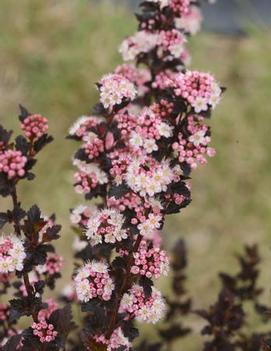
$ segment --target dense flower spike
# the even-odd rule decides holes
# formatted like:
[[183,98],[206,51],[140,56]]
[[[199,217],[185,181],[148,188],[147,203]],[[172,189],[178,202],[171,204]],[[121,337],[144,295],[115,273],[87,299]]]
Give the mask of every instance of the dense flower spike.
[[109,269],[107,264],[102,262],[93,261],[86,264],[81,268],[78,271],[74,279],[75,287],[78,299],[81,301],[86,302],[97,297],[98,297],[106,301],[110,300],[114,286],[114,284],[109,274]]
[[[73,245],[76,259],[81,259],[83,264],[74,275],[74,284],[77,296],[83,312],[92,311],[100,317],[93,320],[93,313],[86,314],[83,346],[89,349],[129,350],[134,334],[132,323],[135,319],[140,322],[156,323],[165,315],[165,303],[160,292],[153,285],[153,281],[169,272],[169,258],[161,248],[162,238],[161,231],[167,215],[179,212],[191,202],[191,188],[190,173],[199,165],[206,163],[206,156],[214,156],[215,150],[210,146],[211,138],[210,127],[204,122],[219,102],[222,90],[212,75],[196,71],[187,71],[185,65],[191,60],[186,45],[187,37],[200,29],[201,19],[198,0],[148,0],[141,3],[142,12],[137,15],[139,22],[138,32],[123,41],[119,49],[125,63],[117,67],[114,72],[103,77],[97,85],[100,92],[100,103],[94,107],[95,117],[81,117],[69,131],[70,137],[82,143],[72,162],[77,169],[74,176],[76,192],[84,195],[87,200],[95,200],[95,208],[82,205],[71,211],[71,219],[76,235]],[[69,288],[66,300],[74,300],[73,289]]]
[[5,236],[0,237],[0,274],[7,273],[18,271],[21,271],[23,268],[23,262],[26,257],[25,249],[24,248],[23,243],[20,239],[13,235]]

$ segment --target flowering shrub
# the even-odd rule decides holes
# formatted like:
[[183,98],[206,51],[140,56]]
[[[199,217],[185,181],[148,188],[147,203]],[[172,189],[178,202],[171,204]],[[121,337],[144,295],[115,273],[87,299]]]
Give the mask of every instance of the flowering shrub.
[[[168,315],[166,301],[154,286],[154,280],[169,272],[170,259],[161,246],[161,232],[167,215],[179,212],[191,202],[191,171],[207,161],[207,156],[213,157],[216,151],[210,146],[211,138],[210,128],[205,121],[209,117],[220,100],[223,90],[212,75],[202,72],[186,70],[185,65],[190,59],[186,46],[187,37],[198,30],[201,20],[198,1],[182,0],[142,1],[141,11],[138,15],[139,29],[135,34],[124,40],[119,49],[126,63],[117,67],[113,73],[105,75],[97,84],[101,101],[95,106],[91,115],[82,117],[70,128],[69,137],[81,143],[72,163],[76,167],[74,189],[88,200],[93,200],[91,206],[81,205],[71,211],[71,221],[74,226],[76,237],[74,244],[77,269],[73,277],[73,290],[69,286],[67,298],[80,303],[83,314],[83,329],[80,336],[74,338],[77,349],[98,350],[130,350],[133,340],[139,334],[133,322],[155,323]],[[191,304],[188,299],[180,311],[188,313]]]
[[[11,141],[11,133],[0,127],[0,196],[12,198],[12,209],[0,213],[0,225],[8,230],[0,239],[0,284],[2,294],[13,293],[14,298],[0,306],[0,344],[4,351],[16,350],[127,351],[132,349],[134,339],[139,335],[136,322],[155,324],[164,318],[166,324],[158,329],[159,341],[153,344],[143,340],[136,349],[140,351],[170,349],[172,341],[190,333],[190,329],[180,323],[179,318],[192,312],[192,302],[185,290],[186,249],[182,240],[176,245],[170,257],[162,248],[162,230],[167,215],[178,213],[191,203],[191,172],[207,162],[207,158],[216,155],[211,145],[211,130],[207,120],[221,99],[223,89],[211,74],[187,69],[190,57],[186,47],[187,38],[199,30],[201,19],[198,0],[149,0],[141,2],[141,11],[138,15],[139,29],[135,34],[124,40],[119,49],[125,63],[117,67],[113,73],[106,75],[96,84],[101,98],[89,116],[83,116],[70,128],[69,137],[81,143],[73,158],[75,191],[92,201],[91,205],[81,205],[71,210],[70,218],[76,235],[73,243],[76,267],[70,284],[64,288],[59,301],[44,298],[45,291],[54,288],[63,266],[63,258],[56,253],[52,241],[59,238],[60,226],[56,224],[54,216],[46,217],[36,205],[27,210],[23,209],[17,195],[19,182],[35,178],[32,172],[38,153],[53,139],[47,135],[49,121],[41,115],[30,113],[21,106],[20,122],[23,134]],[[255,299],[260,293],[256,287],[256,273],[257,254],[256,249],[247,248],[248,258],[241,259],[242,271],[235,277],[222,275],[223,288],[218,300],[208,311],[195,311],[208,324],[201,333],[211,337],[203,346],[204,351],[259,350],[263,336],[244,334],[245,313],[242,306],[244,299],[256,302],[255,307],[261,316],[268,310]],[[171,265],[173,274],[172,287],[173,294],[166,299],[154,285],[156,280],[169,273]],[[73,325],[70,303],[81,306],[80,328]],[[21,330],[18,321],[25,316],[30,317],[28,328]],[[66,305],[60,309],[60,301]]]

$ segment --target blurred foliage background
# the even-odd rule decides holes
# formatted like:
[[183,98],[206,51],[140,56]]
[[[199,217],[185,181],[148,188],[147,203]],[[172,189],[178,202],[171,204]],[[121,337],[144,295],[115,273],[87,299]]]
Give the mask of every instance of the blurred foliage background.
[[[188,287],[195,301],[195,308],[206,307],[216,295],[219,287],[217,273],[223,270],[231,272],[236,268],[234,254],[240,252],[243,244],[258,242],[263,256],[261,280],[267,291],[266,300],[271,301],[270,291],[271,283],[270,275],[271,257],[270,243],[271,215],[270,179],[271,165],[270,120],[271,112],[270,95],[271,87],[271,48],[270,33],[251,29],[248,36],[240,37],[225,37],[221,35],[202,33],[193,38],[189,45],[193,56],[192,68],[212,72],[222,84],[228,88],[222,103],[216,110],[212,121],[213,143],[217,150],[217,156],[205,166],[195,171],[193,181],[193,203],[183,213],[170,218],[164,231],[165,244],[168,249],[178,237],[185,237],[189,250]],[[135,31],[136,23],[128,9],[108,2],[91,3],[85,0],[60,0],[56,1],[26,0],[0,0],[0,122],[7,128],[19,130],[17,121],[18,103],[24,104],[31,112],[39,112],[49,118],[51,132],[56,140],[43,153],[36,168],[37,178],[34,182],[24,183],[20,189],[20,196],[25,207],[38,203],[47,215],[55,211],[59,222],[63,225],[62,238],[57,247],[66,260],[64,280],[68,280],[73,267],[71,256],[73,236],[69,226],[69,209],[83,201],[73,192],[71,156],[77,145],[64,139],[69,127],[78,116],[89,113],[91,106],[97,101],[98,95],[94,85],[101,75],[111,71],[121,60],[117,48],[122,39]],[[197,350],[201,323],[196,319],[190,321],[197,332],[182,344],[186,351]],[[164,291],[168,290],[168,279],[160,282]],[[1,209],[10,205],[8,201],[1,200]],[[253,321],[252,329],[256,327],[258,321]],[[153,333],[146,328],[145,333]],[[63,282],[58,285],[60,290]]]

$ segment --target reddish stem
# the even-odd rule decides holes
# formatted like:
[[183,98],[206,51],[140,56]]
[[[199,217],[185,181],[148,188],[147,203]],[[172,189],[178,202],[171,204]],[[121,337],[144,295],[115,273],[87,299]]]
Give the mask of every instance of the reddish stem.
[[115,305],[111,320],[109,324],[109,328],[107,334],[106,333],[107,338],[111,338],[110,337],[114,331],[115,330],[117,317],[120,305],[123,295],[127,292],[130,287],[131,283],[131,268],[133,264],[134,260],[133,253],[137,251],[141,242],[143,237],[140,235],[138,235],[137,239],[133,248],[129,255],[126,272],[123,278],[123,282],[119,290],[116,295]]

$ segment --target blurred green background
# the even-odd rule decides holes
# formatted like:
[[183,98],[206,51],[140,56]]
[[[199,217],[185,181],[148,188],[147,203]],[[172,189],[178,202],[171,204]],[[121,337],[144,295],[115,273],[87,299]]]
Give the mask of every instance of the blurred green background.
[[[270,32],[251,29],[247,37],[226,37],[219,35],[203,33],[194,37],[189,45],[193,56],[192,68],[212,72],[222,84],[228,88],[221,104],[215,112],[211,123],[213,130],[213,144],[217,150],[217,156],[205,166],[195,171],[193,179],[193,203],[183,213],[170,218],[164,231],[165,245],[169,248],[178,237],[185,237],[189,250],[189,275],[188,286],[195,301],[195,308],[206,307],[213,299],[219,288],[217,273],[222,270],[232,272],[236,270],[234,254],[240,252],[244,243],[259,243],[263,257],[261,281],[267,288],[265,299],[271,301],[270,291],[271,243],[270,239],[271,221],[271,196],[270,183],[271,161],[270,123],[271,113],[271,49]],[[71,247],[73,236],[69,226],[69,209],[83,200],[73,192],[71,157],[78,144],[64,139],[69,127],[80,115],[88,113],[98,97],[94,84],[100,76],[112,70],[121,60],[117,48],[122,39],[135,31],[136,23],[127,8],[107,3],[90,5],[89,1],[79,0],[44,1],[40,0],[0,0],[0,122],[7,128],[19,130],[17,121],[18,103],[24,104],[31,112],[39,112],[49,118],[51,132],[56,140],[42,154],[36,169],[37,180],[22,184],[19,192],[25,208],[37,202],[46,214],[55,212],[59,222],[63,225],[62,238],[58,246],[59,251],[63,254],[67,262],[64,275],[66,282],[72,270]],[[182,344],[187,351],[197,350],[201,323],[196,319],[190,321],[196,332]],[[168,291],[168,280],[160,282],[164,291]],[[1,200],[1,211],[10,202]],[[258,322],[253,320],[252,330]],[[59,289],[63,286],[63,282],[58,284]]]

